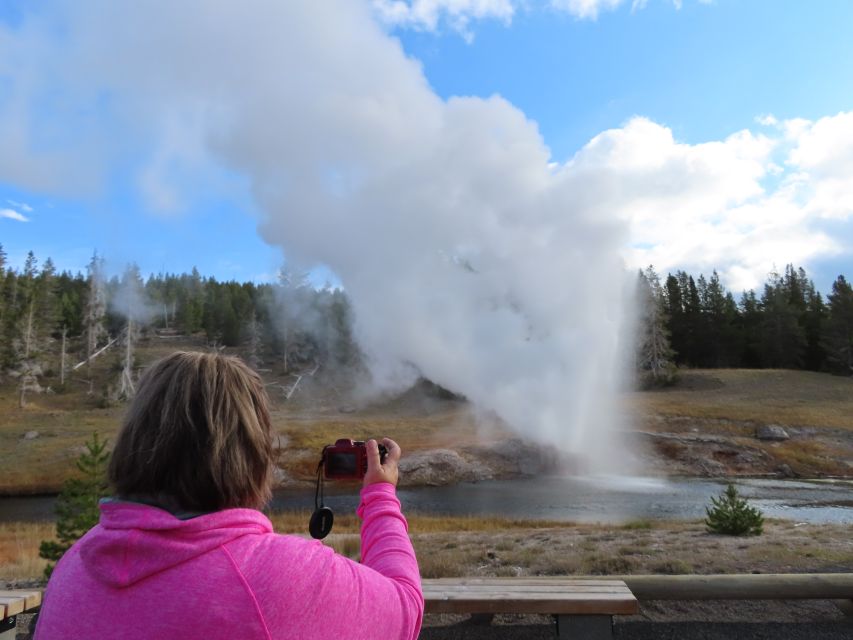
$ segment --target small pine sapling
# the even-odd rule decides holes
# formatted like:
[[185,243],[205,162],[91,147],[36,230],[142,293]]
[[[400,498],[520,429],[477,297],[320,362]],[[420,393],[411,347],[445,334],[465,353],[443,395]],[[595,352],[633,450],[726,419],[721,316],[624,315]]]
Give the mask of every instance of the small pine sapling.
[[705,522],[708,532],[730,535],[760,535],[763,531],[763,516],[759,510],[748,505],[747,501],[739,495],[734,485],[729,484],[724,492],[717,498],[711,497],[711,506],[705,508],[707,516]]
[[77,458],[76,465],[83,477],[69,479],[64,483],[56,505],[56,536],[58,541],[42,541],[39,550],[39,557],[51,561],[45,569],[45,577],[49,578],[56,563],[69,548],[90,529],[98,523],[99,517],[98,503],[100,499],[108,494],[108,485],[106,477],[106,469],[109,458],[106,440],[102,441],[98,438],[98,434],[94,433],[91,440],[85,443],[86,450]]

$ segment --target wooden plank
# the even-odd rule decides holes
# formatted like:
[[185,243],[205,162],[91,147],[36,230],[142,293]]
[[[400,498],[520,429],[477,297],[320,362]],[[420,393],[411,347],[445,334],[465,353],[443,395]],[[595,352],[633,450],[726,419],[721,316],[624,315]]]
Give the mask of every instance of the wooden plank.
[[23,597],[25,600],[25,610],[33,609],[40,606],[42,601],[42,595],[41,591],[8,590],[7,590],[0,590],[0,597]]
[[482,579],[443,579],[422,581],[427,611],[437,613],[527,613],[601,615],[631,614],[639,611],[636,599],[623,582],[611,580],[588,583],[576,580],[549,580],[545,581],[508,578],[486,578]]
[[558,584],[568,586],[590,586],[594,585],[603,586],[610,586],[625,581],[626,576],[607,578],[598,577],[594,578],[578,577],[569,578],[557,576],[542,576],[538,577],[477,577],[443,578],[427,579],[423,580],[424,584],[506,584],[510,583],[514,585],[553,585]]
[[629,591],[607,594],[592,594],[576,593],[570,594],[555,592],[527,592],[519,590],[505,589],[485,592],[481,591],[450,591],[436,592],[424,591],[424,598],[438,600],[461,599],[499,600],[506,598],[530,600],[571,601],[595,600],[605,602],[635,598]]
[[586,599],[577,601],[565,600],[558,601],[538,599],[528,600],[510,598],[501,600],[463,599],[443,600],[425,600],[425,612],[430,613],[503,613],[565,615],[629,615],[638,613],[638,604],[636,599],[613,600],[604,602]]
[[631,593],[627,586],[590,587],[592,588],[552,586],[547,585],[537,586],[509,585],[423,585],[424,592],[435,593],[475,592],[486,593],[508,589],[530,593],[540,593],[544,594],[557,593],[600,594],[620,594]]
[[0,597],[0,606],[4,606],[4,612],[3,619],[20,613],[24,611],[25,599],[17,597]]
[[657,575],[618,576],[639,599],[669,600],[707,600],[711,599],[730,600],[771,599],[853,599],[853,573],[838,574],[727,574],[671,576]]
[[555,592],[527,592],[519,590],[505,589],[485,592],[481,591],[461,591],[433,593],[425,591],[424,597],[437,600],[466,599],[499,600],[507,598],[512,599],[560,601],[582,601],[586,600],[607,602],[608,601],[619,601],[634,597],[629,591],[609,594],[589,594],[579,593],[567,594]]
[[589,578],[575,576],[571,578],[542,576],[538,577],[502,578],[449,578],[424,580],[424,584],[503,584],[538,585],[558,584],[567,585],[588,583],[592,585],[611,584],[615,581],[624,582],[634,595],[641,599],[679,599],[738,599],[853,599],[853,573],[838,574],[722,574],[700,575],[618,575],[608,579],[597,576]]
[[460,589],[481,590],[486,591],[490,589],[497,589],[509,586],[515,589],[550,591],[575,592],[606,592],[623,591],[629,589],[625,583],[617,583],[615,582],[610,585],[592,585],[588,586],[580,585],[545,584],[541,585],[532,585],[514,584],[509,582],[507,583],[481,584],[445,584],[439,585],[424,583],[423,587],[435,590],[449,590]]

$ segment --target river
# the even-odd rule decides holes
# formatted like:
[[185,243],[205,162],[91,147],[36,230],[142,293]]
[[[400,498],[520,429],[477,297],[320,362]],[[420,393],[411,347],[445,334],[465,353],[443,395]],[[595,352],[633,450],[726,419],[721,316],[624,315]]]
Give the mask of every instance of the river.
[[[540,478],[468,483],[444,487],[400,488],[399,495],[405,510],[423,513],[497,515],[514,518],[613,523],[639,519],[697,519],[703,517],[711,496],[719,495],[725,487],[725,481],[700,479],[594,478],[539,477]],[[761,479],[739,479],[734,481],[740,493],[769,518],[783,518],[799,522],[853,524],[853,482],[802,481]],[[54,496],[35,496],[30,497],[0,498],[0,522],[44,520],[53,520]],[[313,488],[278,490],[271,505],[273,511],[313,507]],[[338,494],[333,486],[327,488],[326,503],[339,513],[355,509],[357,497],[354,493]]]

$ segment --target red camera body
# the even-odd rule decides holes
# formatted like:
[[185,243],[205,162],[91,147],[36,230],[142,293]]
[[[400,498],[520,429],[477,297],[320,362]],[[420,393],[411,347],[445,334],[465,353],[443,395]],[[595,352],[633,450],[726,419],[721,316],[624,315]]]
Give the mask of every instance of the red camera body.
[[[354,441],[350,439],[338,439],[335,444],[324,447],[323,454],[324,477],[328,479],[343,480],[361,480],[367,472],[367,460],[366,443],[362,441]],[[379,444],[380,459],[383,460],[387,452],[385,446]]]

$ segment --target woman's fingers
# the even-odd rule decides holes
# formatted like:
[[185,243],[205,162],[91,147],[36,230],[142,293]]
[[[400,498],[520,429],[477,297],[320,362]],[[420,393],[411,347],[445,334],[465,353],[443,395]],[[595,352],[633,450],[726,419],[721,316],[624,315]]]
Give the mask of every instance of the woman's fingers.
[[386,463],[390,461],[397,463],[401,456],[401,449],[397,443],[389,438],[385,437],[387,438],[383,438],[383,443],[385,446],[387,453],[385,460]]
[[396,486],[398,479],[398,464],[401,454],[401,450],[398,444],[389,438],[383,438],[383,443],[387,452],[383,463],[380,457],[379,446],[375,439],[368,440],[366,444],[366,450],[368,465],[368,470],[364,477],[363,485],[367,486],[371,484],[382,482],[387,482]]

